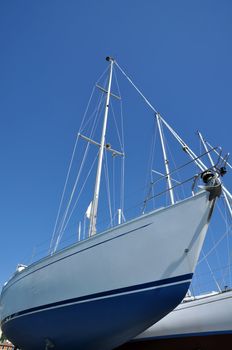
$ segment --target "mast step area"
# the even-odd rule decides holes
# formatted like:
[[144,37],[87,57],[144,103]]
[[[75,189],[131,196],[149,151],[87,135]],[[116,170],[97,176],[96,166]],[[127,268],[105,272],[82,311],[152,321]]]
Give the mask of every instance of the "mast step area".
[[[124,157],[126,155],[123,153],[113,149],[112,147],[111,149],[111,145],[107,143],[104,147],[106,150],[111,152],[113,156],[120,156]],[[87,137],[86,136],[79,133],[78,136],[85,140],[86,141],[95,145],[99,147],[101,147],[101,144]]]
[[[101,85],[96,84],[96,87],[107,94],[109,92],[107,90],[100,86]],[[111,93],[110,94],[111,96],[119,100],[121,100],[121,97],[115,94]]]

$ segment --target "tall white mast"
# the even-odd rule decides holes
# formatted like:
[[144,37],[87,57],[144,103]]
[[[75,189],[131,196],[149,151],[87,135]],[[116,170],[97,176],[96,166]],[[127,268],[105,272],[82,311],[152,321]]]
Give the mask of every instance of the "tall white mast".
[[157,122],[160,136],[162,149],[163,153],[164,163],[165,165],[166,175],[168,186],[170,196],[170,200],[171,204],[174,204],[174,195],[172,187],[171,177],[170,176],[169,163],[167,157],[166,150],[165,146],[163,133],[161,125],[161,118],[159,114],[157,112],[156,114]]
[[97,215],[98,205],[100,186],[101,178],[102,166],[103,158],[103,154],[105,146],[105,139],[107,124],[109,105],[111,90],[112,77],[113,69],[114,59],[110,57],[107,57],[106,60],[110,62],[110,69],[108,85],[105,110],[104,117],[102,132],[100,147],[99,151],[98,164],[94,193],[90,217],[89,236],[95,235],[96,231],[96,227]]

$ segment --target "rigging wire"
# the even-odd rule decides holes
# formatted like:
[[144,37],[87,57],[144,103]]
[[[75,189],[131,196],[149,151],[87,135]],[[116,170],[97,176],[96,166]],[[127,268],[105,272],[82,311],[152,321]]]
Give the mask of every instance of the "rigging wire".
[[[154,130],[152,133],[152,137],[150,149],[148,160],[148,165],[147,169],[148,169],[146,178],[145,182],[144,196],[144,198],[148,197],[148,193],[147,195],[145,192],[150,192],[150,188],[152,181],[153,183],[152,172],[154,158],[155,148],[157,133],[157,125],[154,119],[154,125],[153,123]],[[142,212],[144,213],[145,208],[144,207]]]
[[83,118],[81,124],[79,128],[79,132],[83,131],[82,130],[83,127],[84,129],[83,125],[85,120],[90,106],[93,96],[94,92],[96,87],[94,85],[89,99],[87,105],[86,110],[85,110]]
[[121,182],[120,195],[121,199],[120,201],[120,205],[122,216],[123,222],[127,221],[126,220],[124,214],[124,205],[125,197],[124,199],[125,193],[125,156],[123,156],[121,162]]
[[[172,187],[155,195],[156,196],[147,197],[144,202],[146,202],[150,200],[155,197],[159,196],[164,193],[165,193],[171,189],[173,189],[187,182],[196,178],[196,176],[193,176],[183,181],[182,182],[172,186]],[[209,151],[193,159],[192,159],[186,163],[173,170],[168,173],[168,175],[170,175],[181,169],[186,166],[194,162],[202,157],[206,154],[212,151],[213,150],[209,150]],[[167,176],[167,174],[161,176],[154,182],[150,185],[153,185],[161,180]]]
[[[72,190],[67,206],[62,219],[59,226],[58,236],[56,242],[55,246],[52,252],[53,255],[56,250],[60,241],[60,235],[62,235],[62,232],[65,225],[65,221],[67,217],[68,213],[74,194],[76,190],[79,179],[83,169],[86,158],[88,153],[89,147],[90,144],[88,142],[87,144],[82,161],[80,166],[79,171]],[[97,123],[98,118],[100,114],[100,108],[102,104],[102,98],[99,102],[98,107],[95,118],[94,123],[93,123],[91,132],[90,136],[91,138],[96,129]],[[103,98],[103,92],[101,95],[102,95]]]
[[112,160],[112,188],[113,194],[112,192],[113,200],[113,214],[114,212],[113,220],[113,224],[114,222],[115,215],[116,209],[116,194],[115,179],[115,157],[113,157]]
[[[223,158],[220,153],[215,150],[215,152],[221,159],[222,161],[223,159]],[[211,148],[213,148],[211,144],[207,141],[205,141],[207,145]],[[227,161],[226,163],[228,167],[230,167],[232,170],[232,165]]]
[[110,189],[109,174],[108,165],[107,156],[107,152],[105,149],[105,158],[104,167],[105,177],[106,187],[106,191],[107,195],[108,203],[110,218],[110,227],[114,226],[113,225],[112,212],[111,198]]
[[[219,213],[221,216],[223,221],[224,221],[226,229],[227,234],[226,236],[227,240],[227,244],[228,262],[228,267],[230,258],[229,260],[228,244],[228,240],[230,232],[230,229],[227,216],[227,209],[228,209],[226,205],[225,200],[223,200],[224,208],[224,213],[225,213],[224,215],[221,208],[218,204],[217,206]],[[220,265],[219,266],[221,265],[221,260],[218,252],[216,249],[216,255]],[[222,278],[224,285],[226,284],[225,281],[225,277],[222,272]]]
[[111,103],[110,108],[112,112],[113,119],[115,126],[116,130],[119,143],[120,144],[121,152],[124,153],[123,145],[120,135],[118,127],[116,120],[114,109],[112,104]]
[[227,235],[227,247],[228,263],[228,268],[229,272],[228,270],[229,276],[229,283],[230,287],[232,286],[232,282],[231,269],[231,262],[230,249],[231,251],[230,246],[229,235]]
[[[155,109],[145,97],[142,93],[135,85],[122,69],[120,68],[116,62],[115,62],[118,67],[121,71],[127,78],[143,98],[145,101],[152,109],[155,113],[158,113]],[[124,161],[125,157],[122,157],[122,166],[121,170],[122,180],[123,185],[121,186],[121,190],[123,194],[123,196],[121,208],[123,209],[124,205],[124,171],[125,173],[124,165]],[[105,164],[105,171],[106,183],[108,182],[107,186],[108,188],[107,193],[108,191],[108,202],[110,198],[109,171],[108,166],[109,165]],[[63,217],[64,219],[60,227],[61,228],[59,234],[60,235],[62,231],[62,235],[65,230],[67,226],[68,222],[63,226],[64,221],[65,222],[67,215]],[[122,136],[122,142],[119,137],[119,139],[120,144],[123,145],[123,154],[124,152],[124,136]],[[59,243],[62,236],[59,238],[59,236],[58,237],[59,241],[57,241],[58,243],[56,246],[54,251],[56,250],[57,246]],[[124,134],[123,127],[123,123],[121,123],[122,125],[122,135]],[[75,193],[76,188],[75,183],[73,188]],[[112,222],[112,209],[111,211],[111,224]],[[118,128],[117,130],[118,136],[120,137]],[[199,159],[201,157],[196,157],[195,160]],[[69,210],[70,205],[68,204],[67,210],[68,209]],[[89,119],[88,121],[85,125],[85,126],[89,123]],[[162,193],[159,194],[152,197],[156,197]],[[71,195],[71,201],[73,196],[72,197],[73,191]],[[106,163],[107,161],[107,155],[106,157]],[[80,173],[80,171],[79,170],[78,177]],[[189,181],[189,179],[185,181],[185,182]],[[111,200],[110,202],[110,208],[111,206]],[[55,224],[55,228],[56,228],[57,224]],[[117,128],[117,124],[115,123],[116,127]],[[173,186],[172,188],[176,187],[177,186]],[[194,161],[193,159],[190,163]],[[54,235],[55,233],[55,229],[54,230]],[[114,120],[116,121],[114,116]],[[177,170],[175,168],[175,170],[173,172]],[[72,214],[74,208],[71,213]],[[86,150],[88,147],[87,145]],[[217,148],[213,149],[214,150]],[[171,171],[170,174],[172,173]]]
[[76,179],[71,193],[70,198],[69,200],[65,211],[61,222],[59,228],[59,232],[54,249],[52,253],[53,255],[57,249],[58,245],[60,241],[60,237],[62,233],[66,218],[68,214],[69,209],[74,195],[78,182],[81,173],[83,168],[84,164],[88,151],[89,147],[89,142],[86,147],[86,148],[82,162]]
[[72,165],[76,150],[77,144],[79,138],[79,134],[81,130],[82,126],[84,122],[90,105],[93,95],[95,89],[95,85],[93,88],[85,111],[84,114],[79,130],[79,132],[76,139],[72,155],[68,170],[67,175],[65,181],[64,187],[62,193],[57,215],[54,227],[50,244],[49,251],[49,255],[51,252],[54,239],[56,233],[57,225],[60,215],[61,208],[63,203],[64,196],[65,194],[68,181]]
[[[213,252],[216,256],[217,265],[220,266],[222,266],[222,262],[220,256],[218,252],[217,246],[215,246],[216,242],[216,240],[214,234],[215,236],[215,233],[211,226],[209,228],[211,234],[207,236],[211,237],[210,238],[213,245],[211,255]],[[221,277],[220,275],[220,277],[222,281],[224,281],[224,277],[222,271],[220,270]],[[215,259],[213,259],[214,265],[215,263]],[[223,244],[224,240],[224,238],[222,241]],[[227,237],[227,234],[224,236]],[[217,207],[218,209],[218,206]],[[215,271],[215,268],[214,269]]]
[[[113,106],[111,103],[111,109],[114,123],[116,130],[117,135],[120,146],[121,151],[123,154],[122,158],[126,157],[125,156],[123,145],[124,143],[122,139],[122,136],[120,136],[120,133],[116,118]],[[113,198],[114,202],[113,207],[113,211],[114,213],[116,209],[115,202],[116,198],[115,183],[115,157],[113,157]],[[122,200],[120,200],[120,207],[122,211]],[[124,195],[122,191],[120,194],[120,198],[122,198],[121,196],[125,196]],[[123,174],[121,172],[121,182],[123,181],[122,178]],[[122,189],[122,183],[120,187],[120,192]],[[122,164],[124,161],[125,160],[121,160]],[[121,113],[121,109],[120,107],[120,111]],[[122,165],[123,167],[123,164]]]
[[139,88],[135,85],[131,79],[119,65],[115,60],[115,65],[118,67],[121,72],[132,85],[135,89],[140,95],[144,100],[149,107],[156,113],[154,114],[158,114],[158,112],[155,108],[148,100],[143,94]]
[[[231,255],[230,250],[231,252],[230,245],[230,234],[229,236],[230,231],[228,230],[228,233],[226,237],[227,249],[227,256],[228,262],[227,267],[228,271],[227,273],[229,277],[229,286],[232,286],[231,277]],[[226,228],[228,229],[229,226],[228,209],[227,205],[226,205],[225,201],[223,201],[224,205],[224,219]],[[224,271],[224,276],[222,277],[225,277],[226,271]],[[231,219],[231,216],[230,217]],[[224,284],[225,286],[225,283]]]
[[220,293],[222,291],[219,284],[218,283],[216,279],[209,263],[207,257],[206,257],[203,249],[202,248],[202,253],[205,259],[207,265],[210,271],[212,277]]
[[77,198],[75,202],[67,219],[64,227],[61,233],[61,236],[58,243],[58,245],[65,231],[73,213],[79,200],[84,188],[89,177],[92,171],[98,157],[99,152],[98,151],[95,157],[94,161],[93,161],[88,173],[87,174],[85,178],[85,180],[80,190]]
[[[123,112],[122,103],[122,98],[120,101],[120,109],[121,125],[121,139],[123,154],[124,152],[124,124]],[[114,73],[116,84],[118,91],[119,96],[121,96],[120,88],[119,85],[116,72],[115,70]]]
[[224,233],[218,240],[215,244],[215,246],[210,249],[205,255],[203,259],[202,257],[198,262],[198,264],[201,264],[204,260],[207,257],[211,254],[222,241],[226,236],[230,230],[232,226],[232,223]]
[[[122,158],[121,165],[121,178],[120,195],[121,199],[120,200],[120,206],[122,214],[122,218],[124,222],[126,221],[124,215],[125,188],[125,152],[124,135],[124,120],[122,98],[120,101],[120,111],[121,131],[121,144],[122,152],[124,155]],[[121,93],[118,81],[117,75],[115,69],[114,71],[114,75],[116,84],[118,91],[119,96],[121,96]]]
[[[96,117],[96,114],[99,108],[99,105],[101,105],[103,99],[104,93],[102,93],[98,96],[98,100],[96,106],[96,107],[93,111],[90,116],[87,120],[84,126],[82,122],[82,126],[79,130],[80,134],[83,130],[85,130],[88,124],[90,124],[90,122],[94,117],[95,115]],[[93,88],[93,92],[90,100],[91,102],[93,94],[97,87],[96,88],[96,84]],[[106,85],[107,79],[108,78],[106,78],[103,85]]]
[[56,232],[58,222],[60,215],[61,208],[63,203],[64,196],[65,194],[68,181],[70,173],[72,166],[75,153],[77,145],[78,139],[79,139],[79,135],[77,135],[75,143],[72,154],[71,159],[68,170],[66,177],[65,183],[64,186],[62,193],[61,199],[60,201],[57,215],[54,227],[51,240],[50,242],[49,253],[50,254],[52,250],[52,246],[54,241],[54,239]]
[[[81,165],[75,182],[72,190],[71,195],[62,219],[59,226],[59,231],[56,230],[55,232],[58,232],[58,237],[56,241],[55,247],[52,253],[54,253],[56,250],[66,228],[69,220],[74,209],[75,205],[71,211],[71,214],[68,216],[69,211],[74,194],[76,190],[77,186],[84,164],[88,151],[88,145],[87,145]],[[90,105],[95,87],[94,87],[86,109],[86,112],[82,121],[81,126],[79,130],[78,136],[81,131],[85,129],[92,119],[95,112],[96,110],[96,115],[99,113],[100,107],[104,93],[103,92],[98,105],[98,108],[94,110],[89,119],[84,123],[86,115]],[[122,148],[124,144],[123,136],[121,139],[119,131],[115,118],[114,112],[113,110],[113,114],[116,128],[120,145],[121,145]],[[95,117],[94,125],[93,125],[90,138],[95,132],[97,124],[97,118]],[[108,69],[108,67],[98,80],[99,81],[104,75],[104,74]],[[112,220],[112,211],[110,208],[111,214],[111,222]],[[119,85],[118,88],[119,90]]]
[[[174,169],[177,169],[177,165],[174,157],[170,146],[169,147],[169,142],[168,144],[166,137],[165,140],[167,147],[169,153],[172,161],[174,165]],[[182,193],[183,198],[187,197],[186,196],[185,189],[183,186],[180,186],[180,190]],[[181,178],[179,172],[177,172],[177,177],[179,182],[181,182]],[[177,199],[178,200],[180,200],[180,194],[176,193]],[[178,181],[173,179],[172,179],[172,181]]]
[[[155,152],[155,148],[157,143],[157,139],[158,129],[157,123],[155,123],[155,127],[154,144],[152,158],[151,166],[150,182],[151,193],[153,197],[155,195],[155,191],[154,186],[152,186],[153,179],[152,174],[152,169],[154,162]],[[153,198],[152,203],[154,209],[155,207],[155,198]]]

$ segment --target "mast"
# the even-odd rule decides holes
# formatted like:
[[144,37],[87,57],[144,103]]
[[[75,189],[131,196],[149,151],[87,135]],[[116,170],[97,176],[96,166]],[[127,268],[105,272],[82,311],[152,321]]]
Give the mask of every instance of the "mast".
[[172,187],[171,177],[170,176],[169,163],[167,157],[165,145],[164,141],[164,137],[161,125],[161,118],[159,114],[157,112],[156,114],[157,122],[160,136],[162,149],[163,153],[164,163],[165,165],[166,175],[168,186],[170,196],[170,200],[171,204],[174,204],[174,195]]
[[97,215],[99,196],[100,186],[102,167],[103,158],[103,154],[105,146],[105,138],[107,125],[109,106],[109,101],[110,101],[112,77],[113,69],[114,59],[110,57],[105,58],[110,64],[110,71],[109,76],[107,93],[105,110],[103,124],[102,133],[100,146],[98,160],[98,164],[96,178],[94,193],[90,217],[89,236],[93,236],[96,232],[96,227]]

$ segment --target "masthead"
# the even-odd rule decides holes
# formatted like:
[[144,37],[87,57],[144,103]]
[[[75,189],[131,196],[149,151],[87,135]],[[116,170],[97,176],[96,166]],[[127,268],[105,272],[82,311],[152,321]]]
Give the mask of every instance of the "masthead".
[[115,58],[108,56],[107,56],[106,59],[108,61],[112,61],[113,63],[114,59]]

